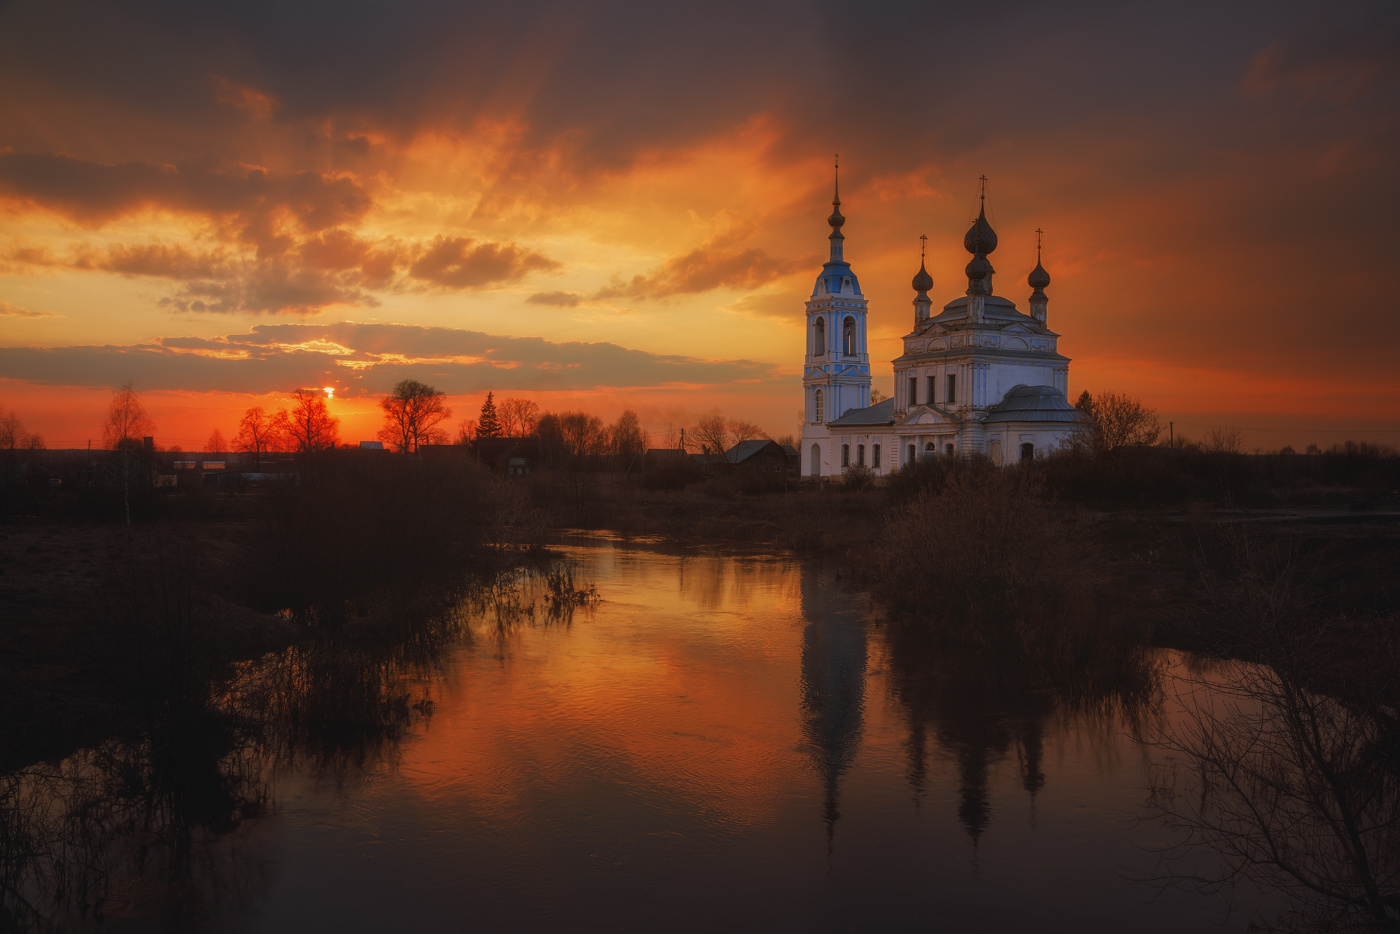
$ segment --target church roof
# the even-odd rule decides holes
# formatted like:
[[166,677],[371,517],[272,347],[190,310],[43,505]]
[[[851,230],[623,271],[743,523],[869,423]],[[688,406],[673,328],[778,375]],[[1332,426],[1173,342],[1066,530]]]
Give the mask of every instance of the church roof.
[[894,401],[892,397],[866,408],[847,411],[841,417],[829,422],[829,427],[879,426],[892,424],[894,419]]
[[1073,407],[1057,389],[1049,386],[1028,386],[1021,383],[1008,391],[1001,403],[991,409],[985,418],[984,423],[1019,422],[1036,422],[1077,423],[1085,419],[1083,413]]

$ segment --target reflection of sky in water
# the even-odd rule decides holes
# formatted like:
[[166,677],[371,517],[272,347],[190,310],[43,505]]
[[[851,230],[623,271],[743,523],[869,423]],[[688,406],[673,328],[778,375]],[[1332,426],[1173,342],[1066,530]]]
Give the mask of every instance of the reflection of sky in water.
[[[708,555],[657,548],[575,545],[582,580],[595,582],[605,601],[565,625],[482,626],[445,664],[434,711],[393,762],[336,782],[293,773],[277,780],[278,814],[257,827],[269,861],[266,890],[249,911],[214,928],[232,931],[446,929],[755,930],[1196,930],[1220,921],[1219,906],[1201,895],[1130,886],[1124,878],[1152,875],[1156,858],[1141,847],[1167,840],[1160,828],[1131,822],[1145,796],[1145,771],[1155,751],[1133,744],[1116,720],[1060,714],[1013,676],[960,663],[923,666],[898,657],[863,596],[844,592],[834,574],[788,558]],[[1244,930],[1245,912],[1219,930]]]

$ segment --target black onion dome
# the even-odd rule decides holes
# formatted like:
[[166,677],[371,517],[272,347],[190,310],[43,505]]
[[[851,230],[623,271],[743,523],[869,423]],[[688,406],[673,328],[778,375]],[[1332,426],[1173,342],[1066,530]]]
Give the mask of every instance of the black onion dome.
[[927,272],[923,261],[921,259],[921,267],[918,273],[914,276],[911,284],[913,289],[917,292],[927,292],[932,288],[934,283],[929,273]]
[[839,209],[840,203],[838,199],[833,202],[833,211],[828,220],[829,225],[833,228],[840,229],[844,224],[846,220]]
[[1043,289],[1050,284],[1051,280],[1049,274],[1038,261],[1037,265],[1028,277],[1028,284],[1034,289],[1038,290]]
[[994,271],[993,267],[985,255],[979,252],[974,256],[965,269],[966,274],[970,280],[980,280],[984,279]]
[[987,220],[984,205],[979,216],[965,235],[964,245],[967,252],[989,254],[997,248],[997,235]]

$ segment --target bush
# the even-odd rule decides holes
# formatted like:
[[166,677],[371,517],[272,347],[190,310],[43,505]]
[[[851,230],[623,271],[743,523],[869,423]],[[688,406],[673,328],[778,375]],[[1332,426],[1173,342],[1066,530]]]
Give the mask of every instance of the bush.
[[1102,615],[1093,598],[1096,580],[1088,550],[1067,513],[1043,496],[1034,473],[1027,470],[998,470],[968,462],[935,459],[927,466],[911,472],[904,482],[929,484],[887,522],[873,573],[876,593],[910,624],[930,628],[952,643],[1031,657],[1047,666],[1073,668],[1139,643],[1141,635]]

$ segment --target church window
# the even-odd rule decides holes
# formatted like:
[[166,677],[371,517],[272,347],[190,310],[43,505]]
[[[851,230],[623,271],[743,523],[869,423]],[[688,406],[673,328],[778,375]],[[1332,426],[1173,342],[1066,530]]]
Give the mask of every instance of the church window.
[[1034,447],[1033,443],[1027,442],[1021,444],[1021,461],[1028,461],[1034,459]]
[[810,450],[810,476],[820,476],[821,458],[819,445],[813,444]]
[[936,453],[936,445],[931,441],[925,444],[924,454],[925,458],[929,459],[933,458]]
[[848,355],[855,355],[855,323],[853,317],[846,317],[843,323],[843,354]]
[[934,376],[931,375],[927,377],[927,397],[930,404],[934,402],[936,385]]
[[842,444],[842,457],[841,459],[843,468],[849,467],[849,462],[850,448],[849,444]]
[[813,354],[817,356],[825,355],[826,349],[826,344],[825,325],[824,318],[818,317],[815,322],[814,331],[814,345]]
[[910,443],[907,450],[907,463],[913,463],[916,459],[916,445]]
[[878,470],[881,465],[881,444],[874,444],[872,450],[872,468]]
[[824,419],[824,405],[823,392],[820,388],[815,391],[814,414],[814,423],[821,424]]
[[908,381],[909,383],[909,395],[908,404],[911,406],[917,404],[917,376],[911,376]]
[[950,457],[954,456],[955,452],[955,447],[953,443],[947,443],[945,446],[945,454]]
[[952,404],[956,402],[956,375],[951,373],[946,376],[947,383],[946,404]]
[[861,444],[857,446],[857,467],[865,467],[865,444]]

